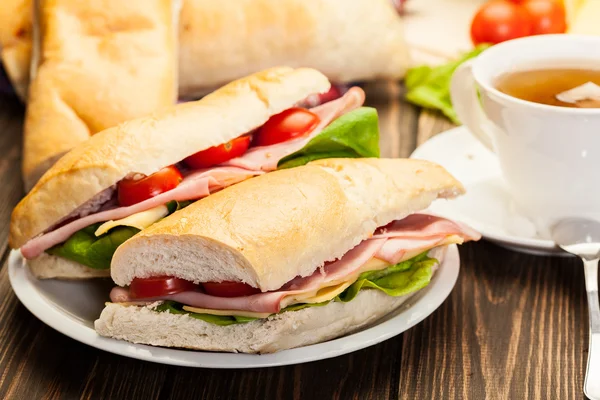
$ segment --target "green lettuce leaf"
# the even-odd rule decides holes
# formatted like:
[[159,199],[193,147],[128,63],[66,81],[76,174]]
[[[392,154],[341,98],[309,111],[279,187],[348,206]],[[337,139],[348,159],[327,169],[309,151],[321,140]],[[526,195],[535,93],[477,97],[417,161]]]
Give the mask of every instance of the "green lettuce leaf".
[[317,159],[342,157],[347,158],[370,157],[379,157],[379,133],[377,112],[374,108],[362,107],[338,118],[329,125],[318,135],[312,139],[300,150],[281,159],[278,164],[278,169],[290,168],[300,166]]
[[344,292],[340,294],[336,300],[346,302],[353,300],[360,290],[368,288],[375,289],[382,291],[388,295],[396,297],[406,295],[414,292],[423,288],[429,284],[433,271],[433,267],[439,262],[435,259],[427,257],[427,252],[408,260],[394,265],[379,271],[365,272],[360,275],[356,282],[347,288]]
[[99,223],[87,227],[75,233],[66,241],[47,250],[49,254],[72,260],[95,269],[109,269],[112,257],[118,246],[119,246],[140,231],[136,228],[123,226],[116,227],[108,232],[98,237],[94,235],[95,230],[101,225]]
[[330,301],[323,301],[325,302],[315,303],[300,303],[291,305],[284,308],[280,310],[280,313],[285,312],[292,311],[296,311],[307,308],[312,307],[319,307],[324,306],[330,303]]
[[464,62],[477,56],[491,45],[483,44],[478,46],[473,50],[467,53],[458,60],[442,65],[433,67],[429,66],[421,66],[410,69],[407,73],[405,80],[406,90],[407,88],[406,99],[412,103],[427,108],[439,110],[453,122],[460,125],[460,122],[451,103],[450,92],[450,84],[452,75],[457,68]]
[[[140,231],[136,227],[120,226],[114,228],[100,236],[96,237],[94,233],[102,223],[98,223],[89,226],[75,233],[66,241],[47,250],[47,253],[74,261],[94,269],[109,269],[113,255],[117,248],[127,240]],[[192,202],[183,202],[171,201],[166,204],[170,214],[190,204]]]

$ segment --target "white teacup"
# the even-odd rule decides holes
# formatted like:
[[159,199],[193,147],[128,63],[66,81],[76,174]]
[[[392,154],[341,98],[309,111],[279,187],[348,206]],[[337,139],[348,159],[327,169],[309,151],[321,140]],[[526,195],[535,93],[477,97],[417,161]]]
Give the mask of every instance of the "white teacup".
[[478,139],[498,157],[505,182],[519,212],[537,221],[549,223],[558,218],[569,216],[584,216],[600,219],[600,109],[567,108],[529,102],[504,94],[495,88],[496,79],[506,73],[532,69],[555,68],[585,68],[600,69],[600,37],[569,35],[543,35],[509,41],[492,47],[473,60],[462,65],[454,74],[451,85],[452,101],[460,119]]

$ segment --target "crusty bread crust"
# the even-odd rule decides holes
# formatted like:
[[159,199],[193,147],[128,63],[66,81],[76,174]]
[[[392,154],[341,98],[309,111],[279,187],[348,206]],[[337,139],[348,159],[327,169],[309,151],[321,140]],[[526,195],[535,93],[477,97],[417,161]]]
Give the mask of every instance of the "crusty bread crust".
[[279,314],[264,320],[226,326],[219,326],[184,315],[153,311],[150,307],[126,306],[108,302],[95,324],[95,329],[100,335],[137,343],[161,346],[213,351],[252,353],[269,353],[326,341],[354,331],[375,321],[400,306],[415,293],[400,297],[391,297],[377,290],[363,290],[349,303],[334,302],[322,307],[315,307]]
[[[184,0],[179,29],[179,93],[185,96],[194,95],[259,70],[281,64],[311,67],[321,70],[334,82],[343,82],[377,78],[401,78],[409,65],[408,49],[404,39],[403,25],[390,0],[345,0],[342,13],[339,0],[230,0],[223,2],[211,0]],[[4,0],[0,11],[0,45],[3,59],[8,75],[22,98],[26,97],[31,53],[31,0]]]
[[327,261],[335,260],[371,235],[377,227],[426,208],[434,199],[453,197],[464,191],[462,185],[440,166],[426,161],[407,159],[328,159],[310,163],[306,166],[273,172],[236,185],[199,201],[149,227],[119,247],[112,258],[111,276],[118,285],[126,286],[135,278],[155,276],[175,276],[194,282],[242,281],[265,291],[277,289],[297,276],[308,276]]
[[35,3],[34,17],[40,22],[34,25],[31,82],[24,128],[23,175],[28,190],[39,178],[39,166],[74,147],[96,133],[130,119],[142,116],[174,104],[177,97],[177,18],[179,10],[174,8],[171,0],[109,0],[101,2],[69,0],[40,0]]
[[42,177],[31,191],[14,209],[11,222],[9,244],[17,249],[34,236],[41,233],[102,191],[112,186],[128,174],[134,172],[149,175],[164,167],[178,162],[198,151],[226,142],[263,124],[271,116],[287,109],[311,94],[327,91],[330,85],[326,77],[316,70],[303,68],[278,67],[255,74],[227,85],[198,101],[181,104],[155,113],[150,116],[131,120],[97,134],[65,155]]
[[39,279],[74,279],[72,280],[105,277],[110,277],[110,270],[93,269],[78,263],[74,261],[44,253],[36,259],[30,260],[25,260],[26,264],[34,276]]

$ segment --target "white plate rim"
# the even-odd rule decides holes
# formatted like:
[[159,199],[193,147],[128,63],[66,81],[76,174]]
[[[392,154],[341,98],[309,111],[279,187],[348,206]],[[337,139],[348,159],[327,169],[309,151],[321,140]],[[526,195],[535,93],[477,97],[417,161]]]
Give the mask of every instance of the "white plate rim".
[[[505,235],[488,232],[484,226],[479,226],[475,223],[469,224],[481,233],[483,237],[489,240],[516,250],[524,248],[533,254],[550,254],[554,255],[561,254],[561,250],[557,247],[553,241],[544,239],[530,238],[521,237],[513,235]],[[430,147],[437,146],[440,141],[450,140],[453,136],[464,135],[464,134],[471,135],[466,126],[462,125],[447,130],[436,135],[417,147],[409,157],[413,158],[433,161],[426,155]],[[447,217],[453,217],[458,220],[457,215],[449,216],[448,214]],[[482,151],[490,151],[482,147]],[[456,178],[461,181],[461,176]]]
[[244,368],[257,368],[298,364],[336,357],[374,345],[397,335],[413,327],[430,315],[446,300],[456,283],[460,268],[460,259],[457,246],[453,245],[448,247],[445,259],[434,275],[429,285],[411,298],[398,314],[389,319],[358,332],[330,341],[271,354],[258,355],[235,353],[218,353],[156,347],[132,343],[99,336],[91,327],[86,326],[48,302],[44,296],[38,291],[33,283],[35,279],[24,266],[20,251],[12,250],[9,256],[8,268],[9,280],[15,293],[23,305],[35,316],[48,326],[71,338],[95,348],[119,355],[147,361],[165,364],[192,367],[225,369]]

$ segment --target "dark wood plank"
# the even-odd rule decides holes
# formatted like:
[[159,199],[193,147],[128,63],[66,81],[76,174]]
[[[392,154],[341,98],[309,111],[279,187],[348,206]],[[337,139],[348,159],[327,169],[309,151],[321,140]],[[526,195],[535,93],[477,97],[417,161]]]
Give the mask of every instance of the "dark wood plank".
[[7,248],[8,226],[11,211],[23,193],[20,169],[21,145],[21,136],[23,116],[23,107],[15,98],[0,94],[0,186],[2,189],[0,192],[0,254],[4,254],[5,249]]
[[381,156],[393,158],[404,157],[408,157],[414,149],[416,145],[417,130],[418,124],[418,108],[404,100],[405,89],[403,83],[393,82],[372,82],[365,85],[365,90],[367,93],[367,101],[366,105],[377,108],[379,117]]
[[423,110],[418,117],[418,131],[416,136],[417,140],[417,146],[423,143],[437,134],[457,126],[447,119],[439,112],[427,110]]
[[430,318],[404,334],[399,397],[440,399],[455,398],[492,399],[569,399],[582,398],[583,373],[587,354],[587,314],[582,266],[578,260],[524,255],[485,242],[464,245],[461,250],[461,273],[457,285],[446,302]]

